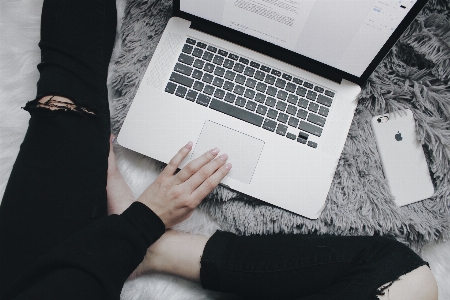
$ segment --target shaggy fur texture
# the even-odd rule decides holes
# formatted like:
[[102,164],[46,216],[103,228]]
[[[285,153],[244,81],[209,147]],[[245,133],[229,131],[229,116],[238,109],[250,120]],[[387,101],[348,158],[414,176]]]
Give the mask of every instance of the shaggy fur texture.
[[[448,211],[449,101],[449,3],[445,1],[430,1],[423,14],[380,66],[365,86],[334,181],[345,183],[334,189],[339,197],[328,199],[328,217],[322,218],[314,224],[302,219],[264,205],[253,199],[243,198],[226,201],[235,196],[234,192],[219,188],[209,197],[209,201],[188,220],[177,226],[179,230],[210,236],[218,227],[244,234],[263,232],[293,231],[298,232],[333,232],[337,234],[361,234],[384,233],[396,234],[397,238],[413,242],[417,251],[427,240],[442,240],[448,232],[444,220]],[[38,46],[42,0],[1,0],[0,8],[0,198],[3,194],[7,181],[28,125],[29,114],[19,108],[35,96],[35,85],[38,79],[36,67],[40,59]],[[430,167],[435,175],[435,182],[441,188],[436,195],[436,200],[403,211],[392,206],[382,174],[368,121],[371,115],[400,107],[412,107],[415,114],[419,136],[428,149]],[[117,0],[119,11],[119,22],[124,15],[124,26],[119,27],[118,41],[110,70],[110,96],[114,130],[118,132],[164,26],[170,15],[170,1],[153,1]],[[230,299],[230,296],[206,291],[196,284],[166,275],[152,274],[127,282],[123,288],[122,299]],[[151,159],[115,145],[119,167],[136,197],[155,179],[162,165]],[[422,255],[429,263],[438,281],[441,300],[450,298],[450,288],[447,281],[450,276],[450,243],[429,243],[423,248]],[[384,226],[373,226],[380,209],[387,215]],[[361,186],[376,185],[375,194],[369,197]],[[129,22],[133,19],[142,21],[137,23]],[[368,132],[369,136],[364,136],[359,132]],[[343,222],[349,215],[351,222]],[[385,199],[380,204],[375,198]],[[426,208],[431,212],[422,212]]]

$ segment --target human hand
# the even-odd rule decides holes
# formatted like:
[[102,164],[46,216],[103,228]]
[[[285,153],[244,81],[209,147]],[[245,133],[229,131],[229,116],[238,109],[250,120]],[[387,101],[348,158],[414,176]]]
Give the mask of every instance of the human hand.
[[188,154],[192,148],[192,142],[189,142],[187,145],[180,149],[156,179],[139,197],[137,201],[141,202],[148,206],[155,214],[159,216],[167,228],[172,226],[188,218],[192,212],[200,203],[220,182],[229,172],[232,166],[230,163],[225,164],[228,157],[225,153],[214,159],[220,151],[216,148],[212,149],[189,163],[176,174],[174,174],[183,160]]

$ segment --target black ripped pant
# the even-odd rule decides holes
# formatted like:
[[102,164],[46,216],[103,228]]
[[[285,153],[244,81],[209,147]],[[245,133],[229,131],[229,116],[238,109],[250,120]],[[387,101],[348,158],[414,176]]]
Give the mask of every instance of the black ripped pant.
[[[48,95],[57,95],[69,98],[79,107],[84,107],[96,115],[71,111],[53,111],[43,108],[36,107],[36,101],[31,101],[24,106],[31,116],[28,130],[10,176],[0,208],[0,293],[21,273],[42,255],[87,225],[106,216],[106,195],[107,161],[109,149],[110,121],[106,84],[107,70],[113,47],[116,27],[116,9],[114,0],[45,0],[42,13],[41,47],[42,61],[38,66],[40,72],[36,100]],[[391,239],[370,237],[342,237],[303,235],[283,235],[240,237],[224,232],[216,232],[207,243],[201,260],[201,282],[205,288],[242,295],[247,298],[268,299],[296,298],[313,299],[374,299],[377,288],[426,263],[407,247]]]

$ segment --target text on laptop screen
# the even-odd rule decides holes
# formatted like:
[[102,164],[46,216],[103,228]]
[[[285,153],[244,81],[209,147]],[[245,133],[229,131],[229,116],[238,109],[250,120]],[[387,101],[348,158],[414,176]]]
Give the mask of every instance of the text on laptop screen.
[[362,75],[368,66],[415,3],[416,0],[403,1],[398,0],[270,0],[180,0],[180,10],[253,36],[316,60],[358,77]]

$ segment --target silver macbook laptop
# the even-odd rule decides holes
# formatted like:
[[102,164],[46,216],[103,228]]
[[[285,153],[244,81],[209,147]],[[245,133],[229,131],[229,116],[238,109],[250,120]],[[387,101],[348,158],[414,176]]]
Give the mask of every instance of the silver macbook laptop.
[[168,23],[141,83],[118,137],[120,145],[158,160],[167,163],[188,140],[195,142],[192,152],[179,168],[215,146],[228,155],[233,168],[220,184],[311,219],[317,218],[323,208],[349,129],[357,103],[356,99],[362,85],[427,1],[360,0],[174,0],[174,15]]

